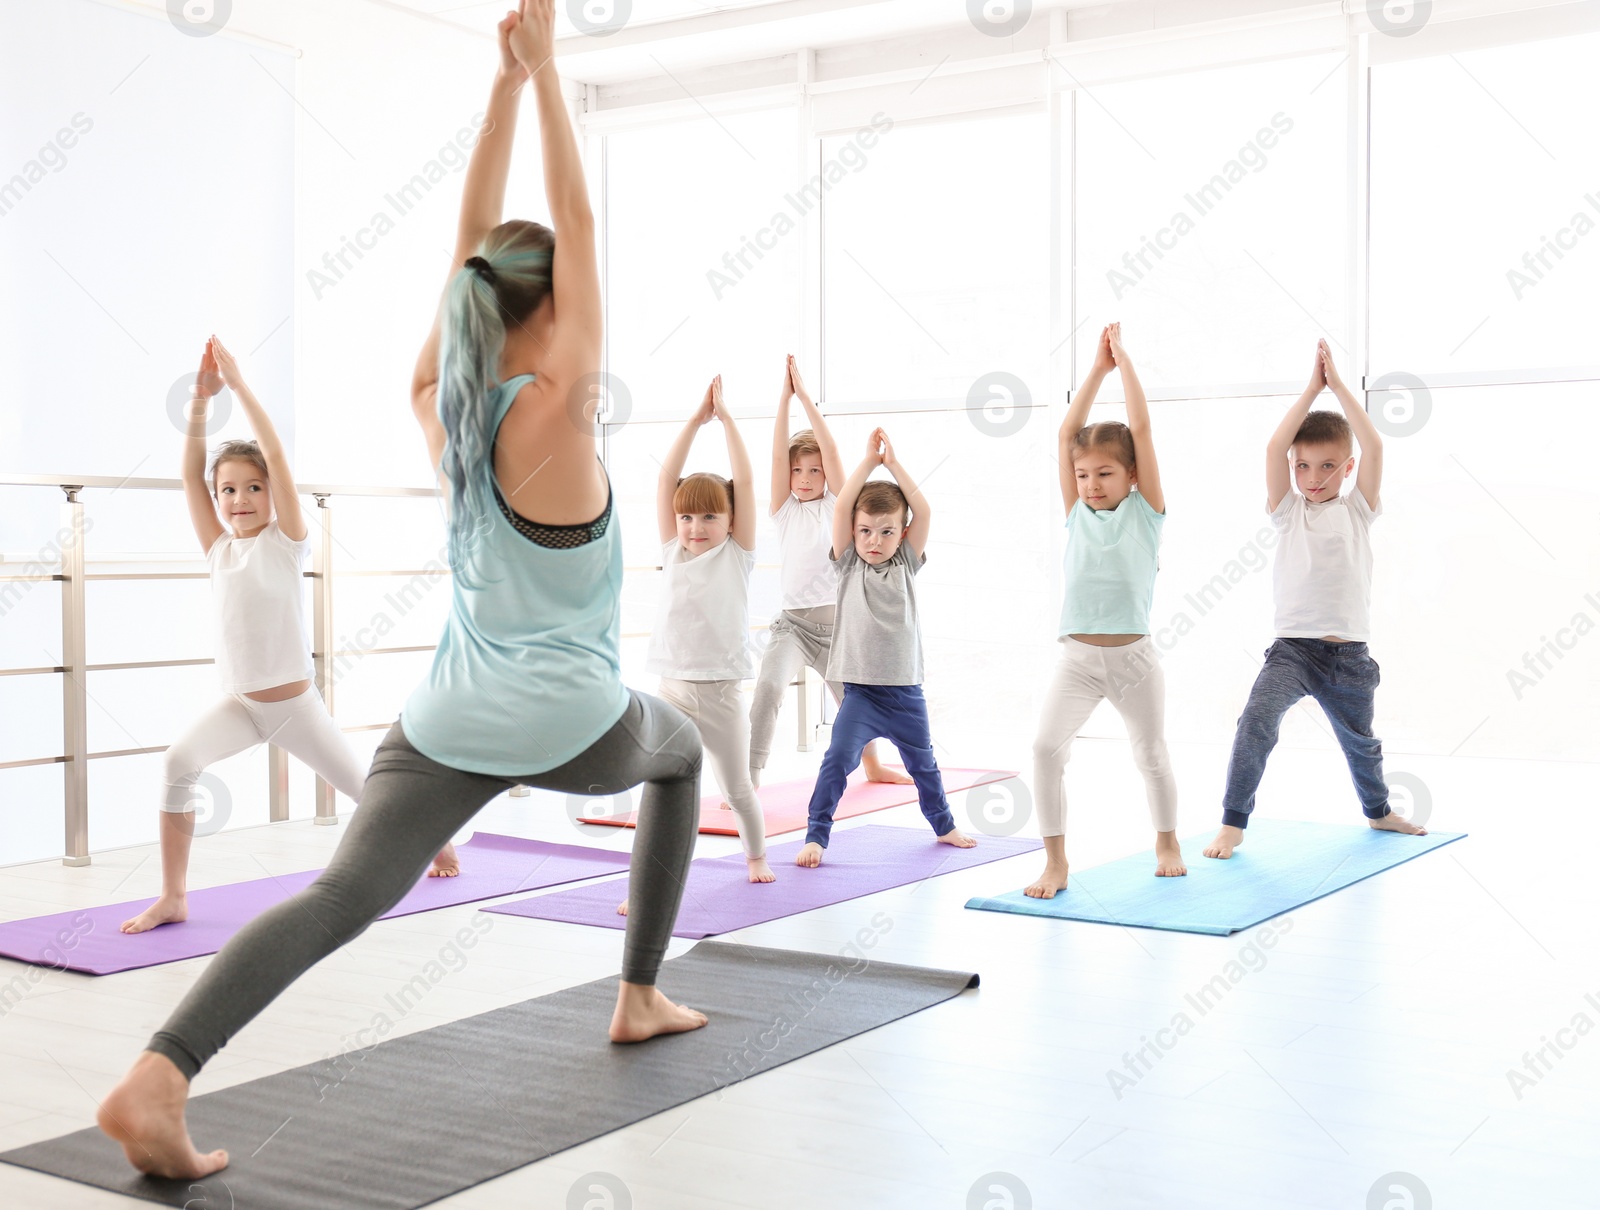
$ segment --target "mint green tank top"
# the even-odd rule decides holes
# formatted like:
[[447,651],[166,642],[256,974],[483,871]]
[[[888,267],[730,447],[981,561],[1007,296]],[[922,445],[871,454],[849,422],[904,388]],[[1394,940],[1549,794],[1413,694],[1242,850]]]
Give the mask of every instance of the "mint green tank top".
[[[406,738],[425,756],[458,770],[505,776],[543,772],[566,763],[590,747],[622,717],[630,697],[620,678],[619,650],[622,571],[620,525],[614,513],[602,537],[570,550],[537,546],[495,508],[488,527],[466,557],[477,589],[464,590],[459,575],[453,579],[451,609],[427,679],[407,699],[400,720]],[[518,391],[534,375],[518,375],[496,387],[494,429],[498,429]],[[493,479],[492,460],[477,471]]]
[[1157,513],[1137,490],[1133,490],[1115,509],[1094,510],[1076,500],[1066,519],[1069,536],[1065,559],[1065,588],[1058,634],[1150,634],[1149,617],[1158,562],[1158,550],[1165,514]]

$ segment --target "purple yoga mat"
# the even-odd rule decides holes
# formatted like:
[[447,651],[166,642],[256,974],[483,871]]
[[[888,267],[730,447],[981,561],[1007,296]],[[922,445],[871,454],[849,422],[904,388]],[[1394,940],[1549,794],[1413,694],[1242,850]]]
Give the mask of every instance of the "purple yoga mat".
[[[979,836],[976,848],[962,849],[938,843],[929,830],[879,825],[866,825],[836,832],[819,868],[795,867],[793,859],[805,842],[798,840],[771,847],[767,858],[778,879],[773,884],[750,884],[742,854],[693,860],[673,935],[697,940],[1039,849],[1042,842],[1032,839]],[[627,891],[627,879],[619,879],[488,907],[487,912],[622,929],[627,921],[615,911]]]
[[[323,871],[311,870],[191,891],[188,895],[189,920],[133,935],[121,934],[120,924],[154,901],[148,898],[0,924],[0,956],[88,974],[107,974],[213,954],[249,920],[312,883]],[[478,832],[457,848],[463,871],[455,878],[424,878],[384,919],[625,871],[629,854]]]

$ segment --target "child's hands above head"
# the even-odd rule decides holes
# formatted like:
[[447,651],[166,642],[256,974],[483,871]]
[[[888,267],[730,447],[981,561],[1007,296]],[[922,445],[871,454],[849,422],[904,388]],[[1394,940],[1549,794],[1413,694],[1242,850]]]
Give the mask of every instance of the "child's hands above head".
[[694,421],[699,425],[703,425],[707,423],[716,415],[719,392],[719,379],[714,377],[708,385],[702,399],[693,416]]
[[804,385],[795,357],[791,354],[787,357],[788,375],[788,389],[791,394],[796,395],[806,402],[810,402],[810,397]]
[[713,414],[718,421],[726,422],[728,418],[723,392],[721,375],[719,374],[713,378],[710,390],[710,396]]
[[1325,383],[1331,388],[1336,390],[1344,385],[1334,363],[1330,349],[1325,339],[1318,339],[1319,368]]
[[1108,324],[1103,328],[1097,343],[1095,355],[1091,370],[1103,374],[1109,373],[1115,367],[1116,361],[1112,348],[1111,339],[1112,325]]
[[1105,339],[1109,352],[1117,367],[1122,368],[1131,364],[1131,360],[1121,342],[1120,320],[1107,325]]
[[1309,384],[1308,389],[1320,390],[1329,385],[1323,354],[1324,343],[1319,340]]
[[244,389],[244,381],[236,361],[231,354],[227,351],[218,338],[213,335],[208,343],[209,354],[212,358],[214,367],[228,387],[236,391]]
[[867,461],[875,465],[882,464],[884,460],[882,446],[885,439],[883,429],[875,428],[869,435],[867,441]]
[[523,71],[531,75],[539,70],[553,56],[554,26],[554,0],[520,0],[518,12],[507,17],[517,16],[518,20],[510,27],[508,37],[509,47]]
[[881,461],[884,466],[892,466],[896,461],[894,450],[885,430],[879,427],[878,432],[882,442]]
[[224,380],[218,369],[218,364],[213,347],[213,340],[208,338],[193,389],[193,394],[202,398],[209,399],[216,395],[224,385]]
[[512,10],[497,25],[497,39],[499,51],[499,66],[501,74],[519,86],[528,79],[528,71],[519,60],[512,46],[511,35],[522,21],[520,13]]

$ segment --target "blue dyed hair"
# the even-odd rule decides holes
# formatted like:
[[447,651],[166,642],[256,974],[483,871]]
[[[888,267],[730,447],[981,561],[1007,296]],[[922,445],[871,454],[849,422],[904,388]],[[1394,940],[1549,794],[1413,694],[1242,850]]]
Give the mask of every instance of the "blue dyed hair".
[[493,498],[493,432],[492,389],[497,385],[508,324],[522,324],[550,294],[554,233],[547,227],[524,219],[502,223],[486,236],[476,253],[491,265],[492,282],[473,268],[463,268],[452,276],[441,304],[437,408],[446,438],[441,464],[449,490],[448,550],[450,565],[464,588],[477,588],[467,573],[467,555],[490,526],[497,507]]

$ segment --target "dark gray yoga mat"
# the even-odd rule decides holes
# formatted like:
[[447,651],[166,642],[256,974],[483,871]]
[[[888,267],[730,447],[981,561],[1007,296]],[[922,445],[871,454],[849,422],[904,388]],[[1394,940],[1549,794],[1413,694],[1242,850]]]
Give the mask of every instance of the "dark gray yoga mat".
[[411,1210],[935,1004],[978,984],[978,975],[869,961],[854,944],[849,955],[828,955],[706,941],[664,964],[658,985],[674,1000],[706,1012],[711,1022],[701,1030],[619,1047],[606,1038],[618,980],[606,978],[192,1099],[186,1120],[200,1150],[229,1150],[231,1166],[201,1181],[157,1180],[134,1173],[119,1147],[93,1128],[1,1153],[1,1161],[171,1206],[275,1210]]

